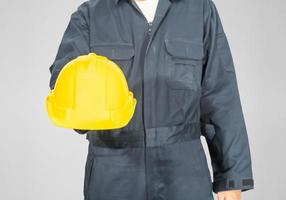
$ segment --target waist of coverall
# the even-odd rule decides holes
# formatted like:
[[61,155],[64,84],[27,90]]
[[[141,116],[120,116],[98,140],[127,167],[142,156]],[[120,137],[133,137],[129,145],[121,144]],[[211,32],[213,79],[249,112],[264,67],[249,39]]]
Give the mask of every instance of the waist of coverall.
[[113,148],[136,147],[144,147],[144,140],[146,140],[146,147],[152,147],[175,143],[180,142],[192,140],[199,139],[201,135],[200,123],[186,123],[178,125],[162,127],[144,128],[146,133],[144,137],[144,130],[130,130],[126,131],[121,129],[115,130],[105,130],[95,131],[91,130],[87,132],[87,138],[91,144],[98,146],[105,147]]

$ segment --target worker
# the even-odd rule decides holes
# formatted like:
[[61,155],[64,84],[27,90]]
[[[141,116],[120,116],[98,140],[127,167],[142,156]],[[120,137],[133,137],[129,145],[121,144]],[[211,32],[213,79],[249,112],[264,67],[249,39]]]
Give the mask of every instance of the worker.
[[[240,99],[234,64],[228,40],[215,4],[212,0],[90,0],[81,4],[72,14],[58,49],[55,59],[49,69],[51,74],[49,86],[53,89],[60,71],[70,60],[93,52],[99,55],[106,56],[117,64],[123,72],[129,87],[137,101],[136,109],[132,118],[125,127],[109,130],[86,130],[72,129],[78,133],[84,134],[89,142],[85,170],[83,193],[85,200],[213,200],[213,193],[217,194],[219,200],[240,200],[243,192],[254,188],[249,141]],[[201,140],[201,136],[205,137],[211,158],[212,176],[208,167],[206,156]]]

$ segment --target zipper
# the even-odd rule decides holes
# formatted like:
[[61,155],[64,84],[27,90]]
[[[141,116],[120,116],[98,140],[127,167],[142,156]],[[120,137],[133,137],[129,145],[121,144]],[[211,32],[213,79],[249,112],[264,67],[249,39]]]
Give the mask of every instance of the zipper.
[[144,110],[144,71],[145,61],[146,55],[148,48],[152,30],[152,22],[147,22],[147,31],[145,32],[143,44],[144,51],[141,52],[143,57],[141,59],[143,60],[142,67],[142,118],[144,137],[144,154],[145,172],[145,176],[146,184],[145,188],[146,190],[145,192],[146,196],[146,200],[150,199],[149,198],[148,180],[147,163],[146,151],[147,149],[147,144],[146,139],[147,141],[146,132],[145,124],[144,115],[145,117]]
[[146,56],[148,49],[149,44],[151,36],[152,28],[152,22],[147,22],[147,29],[144,36],[143,47],[142,54],[140,55],[144,56],[141,58],[143,62],[142,65],[142,97],[142,111],[143,117],[142,117],[144,133],[144,144],[146,148],[146,133],[145,128],[144,111],[144,69]]
[[142,98],[143,110],[142,108],[143,116],[143,126],[145,135],[144,138],[145,138],[144,141],[146,147],[146,134],[145,130],[144,113],[144,69],[146,56],[148,49],[149,44],[151,36],[152,28],[152,22],[147,22],[147,29],[145,34],[144,37],[143,48],[144,46],[143,57],[143,64],[142,69],[143,67],[142,73],[143,77],[142,79],[143,93]]

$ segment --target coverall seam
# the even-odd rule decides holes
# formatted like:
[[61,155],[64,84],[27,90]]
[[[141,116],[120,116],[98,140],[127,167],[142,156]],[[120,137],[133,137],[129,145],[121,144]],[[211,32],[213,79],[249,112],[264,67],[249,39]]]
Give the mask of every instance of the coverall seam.
[[[198,140],[200,140],[200,136],[199,138],[194,138],[186,140],[176,142],[172,143],[168,143],[160,145],[148,146],[146,146],[146,148],[161,148],[165,146],[171,146],[171,145],[183,143],[194,142]],[[113,148],[116,149],[133,149],[135,148],[140,149],[144,148],[144,146],[130,146],[132,147],[128,146],[130,147],[123,147]],[[94,145],[93,146],[101,148],[109,148],[111,147],[97,146],[96,144]],[[108,142],[107,143],[103,142],[103,143],[107,144]]]
[[[186,122],[174,125],[168,126],[151,126],[146,128],[146,130],[154,129],[167,128],[173,128],[186,125],[193,124],[200,124],[200,122],[187,122],[186,120]],[[145,130],[143,129],[132,129],[128,130],[123,130],[123,132],[129,133],[136,132],[140,132]],[[87,131],[91,131],[93,130],[89,130]]]

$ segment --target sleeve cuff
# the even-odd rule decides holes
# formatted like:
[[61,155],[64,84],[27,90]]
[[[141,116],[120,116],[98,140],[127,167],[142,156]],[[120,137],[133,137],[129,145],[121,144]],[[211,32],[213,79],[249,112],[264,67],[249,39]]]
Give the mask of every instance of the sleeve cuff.
[[216,194],[217,193],[221,191],[234,190],[240,189],[243,192],[252,189],[254,189],[254,182],[253,178],[244,178],[240,179],[236,178],[234,179],[226,179],[215,181],[213,183],[213,190]]

